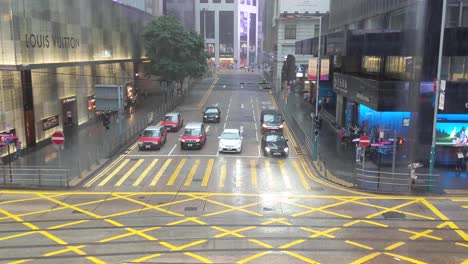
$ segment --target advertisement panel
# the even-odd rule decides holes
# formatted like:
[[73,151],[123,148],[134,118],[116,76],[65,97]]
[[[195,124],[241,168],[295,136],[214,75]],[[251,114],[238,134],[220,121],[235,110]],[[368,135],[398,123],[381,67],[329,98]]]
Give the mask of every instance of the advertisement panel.
[[436,144],[440,146],[459,147],[468,147],[468,116],[463,114],[439,114],[436,129]]
[[307,11],[310,13],[320,12],[321,13],[325,13],[329,11],[330,1],[328,0],[298,0],[294,1],[286,0],[280,0],[279,3],[279,7],[278,9],[279,13],[285,13],[283,12],[292,13],[296,12],[303,13]]
[[[309,59],[308,68],[308,80],[311,81],[315,81],[317,78],[317,58],[312,58],[314,59]],[[329,59],[321,59],[321,65],[320,80],[323,81],[328,81],[329,79],[329,71],[330,63]]]

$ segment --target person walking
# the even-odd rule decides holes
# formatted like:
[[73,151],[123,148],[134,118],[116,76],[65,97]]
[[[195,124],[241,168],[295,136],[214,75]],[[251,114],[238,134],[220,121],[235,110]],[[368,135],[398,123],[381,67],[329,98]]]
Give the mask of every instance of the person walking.
[[17,159],[21,157],[22,145],[22,143],[18,138],[15,143],[16,150],[15,157]]
[[457,151],[456,155],[457,155],[456,172],[456,174],[458,177],[463,169],[463,166],[465,162],[465,156],[462,151],[460,147]]

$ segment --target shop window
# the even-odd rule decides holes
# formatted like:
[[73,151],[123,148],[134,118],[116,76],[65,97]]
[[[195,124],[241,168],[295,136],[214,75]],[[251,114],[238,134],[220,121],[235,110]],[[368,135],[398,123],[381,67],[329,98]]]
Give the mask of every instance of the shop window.
[[213,0],[213,3],[221,3],[221,0]]
[[455,81],[459,81],[466,80],[468,76],[466,73],[467,72],[466,61],[466,57],[452,57],[450,58],[449,71],[449,80]]
[[413,57],[405,56],[407,57],[399,56],[390,56],[386,58],[385,72],[386,76],[392,78],[403,80],[407,80],[412,78],[413,77],[413,73],[414,65],[415,62]]
[[234,0],[226,0],[226,3],[234,3]]
[[363,73],[372,74],[378,74],[381,70],[381,57],[373,56],[365,56],[362,58],[362,62],[361,66],[362,70]]
[[200,0],[200,3],[208,3],[208,0]]
[[287,39],[296,39],[296,26],[295,24],[291,24],[289,25],[285,25],[285,34],[284,38]]

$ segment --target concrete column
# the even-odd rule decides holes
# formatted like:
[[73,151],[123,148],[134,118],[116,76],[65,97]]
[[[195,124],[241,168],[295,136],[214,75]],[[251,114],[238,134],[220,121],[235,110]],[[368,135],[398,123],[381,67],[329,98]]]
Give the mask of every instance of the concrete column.
[[220,47],[220,34],[221,34],[220,30],[219,21],[219,17],[220,11],[218,9],[214,10],[215,14],[214,13],[215,31],[215,61],[216,65],[220,65],[220,51],[219,53]]

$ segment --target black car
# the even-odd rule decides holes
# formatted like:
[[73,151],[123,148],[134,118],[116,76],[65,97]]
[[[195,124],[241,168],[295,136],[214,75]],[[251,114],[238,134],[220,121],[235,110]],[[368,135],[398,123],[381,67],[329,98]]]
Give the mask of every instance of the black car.
[[262,134],[269,132],[277,132],[282,133],[283,131],[283,123],[284,121],[282,117],[281,113],[275,110],[263,110],[260,117]]
[[210,106],[205,109],[205,111],[203,111],[203,121],[204,123],[213,122],[219,123],[221,119],[221,112],[219,108],[215,106]]
[[270,132],[263,135],[261,145],[262,151],[263,149],[264,156],[283,157],[287,157],[289,153],[289,150],[287,142],[288,140],[280,133],[274,132]]

